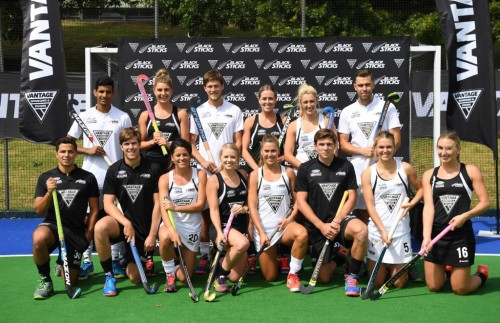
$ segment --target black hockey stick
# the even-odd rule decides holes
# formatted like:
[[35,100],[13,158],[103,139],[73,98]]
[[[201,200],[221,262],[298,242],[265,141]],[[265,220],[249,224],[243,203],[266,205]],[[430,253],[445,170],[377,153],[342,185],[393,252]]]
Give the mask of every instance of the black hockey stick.
[[[378,273],[380,267],[383,262],[384,256],[389,246],[385,244],[378,259],[373,269],[366,288],[361,288],[361,296],[363,300],[368,298],[371,293],[372,293],[373,289],[373,285],[376,277]],[[398,213],[397,219],[396,220],[391,227],[388,234],[388,239],[391,240],[399,222],[404,218],[406,209],[401,208]],[[402,203],[406,203],[410,200],[407,196]]]
[[294,116],[296,109],[292,104],[285,104],[283,108],[286,109],[288,109],[287,116],[283,125],[283,129],[281,131],[280,135],[278,139],[278,146],[281,147],[282,142],[286,134],[288,128]]
[[[325,254],[330,242],[330,240],[326,239],[325,243],[317,260],[313,273],[309,282],[308,286],[306,286],[300,285],[300,292],[303,294],[311,294],[317,282],[317,277],[318,277],[321,266],[324,259]],[[336,213],[337,214],[340,212],[348,196],[348,191],[343,192],[343,196]]]
[[64,282],[67,294],[70,299],[74,299],[80,296],[81,292],[80,288],[73,290],[71,283],[69,268],[67,256],[67,252],[63,230],[60,212],[58,199],[56,190],[53,190],[52,193],[54,209],[55,209],[56,217],[57,228],[59,237],[61,256],[63,263],[64,278]]
[[129,242],[132,252],[133,256],[140,274],[141,280],[143,287],[147,294],[154,294],[157,292],[158,288],[158,284],[156,281],[153,285],[153,287],[150,287],[148,283],[147,279],[138,251],[136,247],[132,241]]
[[[189,274],[188,268],[186,267],[183,255],[182,256],[182,251],[180,246],[176,244],[175,246],[178,252],[182,269],[186,278],[186,281],[190,290],[189,296],[194,302],[198,302],[199,298],[195,290]],[[167,210],[168,215],[171,223],[175,230],[177,230],[176,227],[171,211],[172,210]],[[169,197],[165,195],[164,199],[169,199]]]
[[[216,295],[215,293],[210,293],[210,289],[213,282],[215,278],[215,273],[217,268],[219,264],[219,259],[223,250],[224,244],[222,240],[218,247],[218,249],[215,258],[212,263],[207,281],[204,292],[204,300],[211,303],[215,299]],[[224,230],[224,239],[227,239],[234,217],[234,213],[231,213],[226,226]]]
[[[374,143],[373,142],[373,141],[378,133],[382,128],[391,102],[399,102],[400,98],[398,93],[396,92],[391,92],[387,97],[384,104],[383,108],[376,126],[372,134],[371,133],[370,144]],[[366,169],[370,164],[372,158],[368,158],[365,165],[364,169]]]
[[[256,262],[261,254],[267,249],[268,245],[267,243],[262,246],[262,247],[251,262],[247,264],[247,265],[243,274],[239,279],[238,282],[231,287],[231,295],[236,296],[238,291],[242,284],[246,276],[255,262]],[[288,218],[291,214],[293,210],[293,207],[288,210],[288,211],[284,218],[284,219]],[[272,241],[275,235],[280,232],[276,230],[269,239],[269,241]]]
[[[77,122],[80,127],[89,140],[90,142],[96,146],[102,147],[98,140],[94,141],[94,137],[92,133],[85,123],[81,118],[74,108],[74,105],[78,104],[78,101],[76,99],[72,98],[67,102],[67,106],[73,119]],[[105,160],[108,165],[109,166],[113,164],[107,155],[103,155],[104,160]]]
[[191,114],[194,120],[201,140],[204,147],[207,152],[208,156],[210,162],[214,163],[214,159],[205,135],[202,124],[197,111],[197,107],[199,107],[202,103],[200,98],[196,96],[196,97],[191,98],[189,102],[189,106]]
[[[402,275],[408,271],[411,266],[425,254],[426,249],[422,248],[407,264],[406,264],[395,274],[381,287],[378,290],[371,294],[369,296],[371,300],[378,300],[389,288],[393,287],[395,283]],[[451,223],[427,245],[431,247],[438,241],[451,230],[452,226]]]

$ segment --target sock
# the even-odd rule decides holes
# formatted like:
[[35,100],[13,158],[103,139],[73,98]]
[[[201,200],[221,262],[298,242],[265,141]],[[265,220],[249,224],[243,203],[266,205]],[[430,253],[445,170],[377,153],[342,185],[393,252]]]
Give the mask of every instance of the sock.
[[225,270],[222,265],[222,260],[221,263],[220,263],[216,272],[216,277],[225,276],[225,277],[229,275],[231,270]]
[[52,282],[52,280],[50,276],[50,259],[47,263],[40,265],[36,265],[38,270],[39,274],[43,277],[44,281],[48,282]]
[[106,275],[110,275],[114,276],[114,274],[112,268],[112,261],[110,257],[109,259],[102,261],[100,261],[101,267],[102,265],[103,270]]
[[363,262],[362,260],[358,260],[352,257],[351,259],[350,268],[350,274],[356,275],[356,276],[358,275],[361,268]]
[[170,273],[173,274],[175,273],[175,263],[173,259],[169,260],[163,260],[162,258],[162,265],[166,274]]
[[478,271],[475,275],[479,277],[481,280],[481,285],[479,286],[483,286],[485,283],[487,279],[487,277],[483,274],[479,272]]
[[290,269],[289,273],[293,274],[297,274],[300,270],[304,259],[298,259],[292,256],[291,255],[290,265]]
[[111,250],[112,260],[118,260],[122,258],[124,253],[123,249],[124,250],[125,248],[124,243],[122,240],[121,242],[114,244],[111,245]]
[[93,244],[93,240],[91,240],[89,246],[83,253],[83,262],[87,263],[91,263],[92,262],[92,258]]
[[209,255],[210,247],[210,243],[208,242],[200,242],[200,254],[203,255]]

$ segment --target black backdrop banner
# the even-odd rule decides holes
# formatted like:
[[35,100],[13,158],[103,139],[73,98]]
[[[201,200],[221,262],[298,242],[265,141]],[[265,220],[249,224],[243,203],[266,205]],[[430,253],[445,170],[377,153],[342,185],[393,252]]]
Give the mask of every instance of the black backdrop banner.
[[365,38],[339,37],[324,37],[320,38],[235,38],[228,39],[198,38],[174,39],[150,39],[122,38],[119,46],[120,60],[120,93],[124,110],[128,112],[135,124],[141,111],[145,110],[136,82],[136,77],[141,74],[149,75],[151,81],[147,87],[150,101],[154,100],[151,86],[155,72],[160,68],[165,68],[170,72],[174,85],[173,103],[185,109],[190,98],[200,96],[204,101],[206,97],[203,87],[202,74],[211,69],[217,69],[223,74],[225,82],[224,96],[226,100],[239,106],[246,117],[259,111],[257,96],[259,87],[265,84],[272,84],[278,92],[278,108],[292,101],[296,94],[299,84],[308,83],[317,89],[321,109],[329,105],[339,111],[356,100],[356,94],[353,87],[353,81],[355,71],[362,68],[367,68],[372,71],[376,86],[374,93],[383,100],[389,93],[398,92],[402,98],[397,106],[403,126],[402,131],[402,145],[397,155],[409,159],[409,126],[409,71],[410,37],[369,37]]
[[450,1],[436,0],[436,4],[441,17],[441,24],[446,46],[449,65],[449,93],[447,113],[447,128],[454,129],[460,135],[461,139],[484,144],[492,149],[495,161],[498,157],[498,151],[496,133],[496,99],[494,91],[495,87],[492,41],[488,1]]
[[66,73],[62,39],[62,33],[59,9],[59,1],[49,0],[45,3],[41,1],[21,0],[23,16],[23,39],[21,69],[19,122],[19,131],[23,138],[30,141],[42,143],[53,143],[58,139],[66,135],[69,128],[69,116],[66,104],[67,100]]

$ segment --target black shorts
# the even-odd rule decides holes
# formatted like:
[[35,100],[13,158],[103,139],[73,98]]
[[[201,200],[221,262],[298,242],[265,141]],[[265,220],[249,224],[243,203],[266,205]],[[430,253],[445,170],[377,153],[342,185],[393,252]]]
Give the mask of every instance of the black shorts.
[[[464,268],[472,266],[474,264],[476,247],[475,238],[472,229],[468,228],[463,228],[463,230],[459,229],[455,231],[451,231],[435,244],[429,253],[425,256],[425,260],[436,264],[445,265],[449,265],[453,267],[459,267]],[[433,229],[432,237],[435,237],[440,231],[436,232]]]
[[[63,231],[66,249],[66,253],[68,262],[68,267],[74,269],[80,269],[82,254],[88,247],[89,243],[87,239],[83,230],[78,231],[63,227]],[[54,244],[51,246],[49,246],[49,253],[51,253],[60,246],[59,237],[56,223],[42,222],[37,226],[44,226],[49,228],[54,237]],[[61,252],[60,247],[59,249],[59,254],[58,258],[56,262],[62,265]]]
[[[209,237],[213,245],[217,247],[216,245],[217,231],[214,226],[215,225],[210,225],[209,232]],[[233,229],[238,231],[244,235],[248,238],[248,234],[247,231],[249,230],[242,230],[242,228],[232,226],[231,229],[232,231]],[[248,229],[248,226],[247,227]]]
[[[338,257],[340,247],[343,246],[349,249],[352,247],[352,240],[345,240],[345,231],[348,223],[352,220],[358,218],[353,215],[347,215],[341,223],[340,234],[336,236],[334,240],[330,242],[328,249],[327,249],[323,260],[323,264],[327,263],[334,260],[338,265],[340,265],[344,256]],[[314,237],[314,241],[309,238],[309,245],[311,257],[311,261],[314,267],[317,260],[326,241],[326,237],[322,235],[319,237]]]
[[[127,243],[124,233],[124,228],[121,224],[117,222],[119,229],[119,236],[116,238],[110,239],[111,244],[115,244],[124,241],[126,249],[125,254],[122,256],[129,262],[136,263],[129,243]],[[137,234],[137,231],[135,231],[135,245],[137,249],[142,263],[145,263],[147,254],[144,250],[144,244],[145,240]]]

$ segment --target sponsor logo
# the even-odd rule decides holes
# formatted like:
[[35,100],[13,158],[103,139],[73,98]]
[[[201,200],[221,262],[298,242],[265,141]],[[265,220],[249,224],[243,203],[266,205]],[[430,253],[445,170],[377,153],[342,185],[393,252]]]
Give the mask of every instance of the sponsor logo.
[[199,68],[199,64],[198,61],[194,60],[193,61],[181,60],[181,61],[174,63],[171,68],[172,70],[181,69],[197,69]]
[[126,70],[133,69],[153,69],[153,65],[151,61],[145,60],[144,61],[138,60],[134,60],[134,61],[127,63],[125,67]]
[[132,51],[135,52],[136,52],[137,48],[139,44],[140,43],[129,43],[129,45]]
[[223,76],[224,80],[227,86],[228,85],[229,85],[233,77],[234,76]]
[[223,131],[226,125],[226,123],[208,123],[208,125],[212,132],[216,138],[218,140]]
[[239,52],[242,53],[256,53],[260,52],[260,46],[257,44],[249,44],[246,43],[236,46],[232,49],[232,53],[234,53],[234,54]]
[[[35,72],[29,72],[29,80],[32,81],[36,79],[48,77],[53,75],[53,68],[52,63],[53,59],[50,55],[52,52],[51,34],[44,31],[49,31],[49,20],[41,18],[46,18],[48,14],[48,10],[45,2],[39,1],[35,5],[34,1],[30,1],[31,5],[30,16],[30,31],[28,44],[29,44],[28,52],[29,54],[29,58],[28,62],[30,67],[30,71],[35,70]],[[42,40],[38,42],[34,42],[37,40]]]
[[225,100],[232,102],[242,102],[246,101],[246,98],[244,93],[235,93],[232,92],[228,93],[224,96]]
[[186,43],[176,43],[176,47],[178,48],[179,52],[183,52],[184,48],[186,45]]
[[258,68],[260,69],[261,67],[264,62],[264,60],[262,59],[255,59],[254,61]]
[[76,195],[78,194],[79,190],[77,189],[68,189],[64,190],[58,190],[58,193],[61,195],[62,199],[67,206],[68,207],[70,207]]
[[366,138],[367,139],[369,139],[373,130],[375,127],[377,122],[373,121],[374,122],[360,122],[357,124],[360,129]]
[[321,52],[323,49],[325,45],[325,43],[315,43],[316,47],[318,50],[318,52]]
[[377,79],[378,83],[377,81],[375,84],[384,85],[399,85],[400,83],[399,77],[396,76],[390,77],[384,75],[383,77]]
[[143,185],[123,185],[127,194],[134,203],[139,195],[143,187]]
[[241,60],[237,61],[231,60],[230,60],[223,62],[216,67],[220,70],[225,68],[226,69],[245,69],[246,66],[244,61]]
[[244,76],[235,80],[232,84],[233,86],[242,85],[260,85],[260,79],[257,77],[252,77]]
[[190,93],[184,92],[176,95],[172,98],[172,102],[189,102],[191,98],[196,97],[199,95],[196,93]]
[[277,59],[275,60],[274,60],[265,64],[264,67],[265,70],[270,69],[291,69],[292,67],[292,65],[290,61],[281,61]]
[[360,63],[355,67],[358,69],[364,68],[371,69],[380,69],[385,68],[385,64],[383,60],[375,60],[369,59]]
[[277,43],[269,43],[269,45],[272,51],[275,52],[276,49],[279,44]]
[[362,43],[362,45],[364,48],[366,52],[368,52],[372,45],[372,43]]
[[145,52],[152,44],[151,43],[143,46],[139,49],[139,53],[141,53],[141,54]]
[[283,79],[279,80],[278,84],[281,86],[286,85],[290,85],[295,86],[300,85],[306,83],[306,78],[304,77],[296,77],[290,76]]
[[387,207],[390,212],[392,214],[400,198],[401,194],[384,194],[380,196],[383,201]]
[[322,85],[323,81],[325,77],[326,76],[315,76],[316,79],[319,85]]
[[350,67],[353,68],[353,67],[357,61],[357,59],[347,59],[347,61]]
[[371,52],[374,53],[379,52],[377,51],[384,52],[400,52],[401,50],[401,48],[399,44],[398,43],[386,44],[388,43],[383,43],[374,47],[373,48]]
[[344,171],[339,171],[334,175],[339,176],[346,176],[346,172]]
[[182,206],[190,205],[195,200],[192,198],[182,198],[178,199],[174,199],[173,202],[175,205]]
[[322,174],[320,170],[318,169],[313,169],[312,171],[311,169],[310,176],[313,177],[318,176],[322,176]]
[[305,45],[303,44],[288,44],[279,48],[278,53],[280,53],[280,54],[285,52],[288,53],[303,53],[307,52],[307,49]]
[[333,52],[353,52],[353,48],[352,44],[348,43],[335,43],[326,47],[324,52],[326,53]]
[[450,186],[455,187],[461,188],[465,186],[461,183],[455,183]]
[[439,197],[439,199],[444,208],[444,209],[448,215],[449,215],[456,204],[460,197],[459,195],[443,195]]
[[338,64],[336,60],[327,60],[323,59],[312,63],[309,68],[312,70],[317,68],[318,69],[334,69],[338,68]]
[[203,85],[203,80],[202,76],[197,76],[190,79],[186,82],[186,85],[190,86],[193,85]]
[[321,102],[330,102],[328,101],[334,102],[338,101],[338,98],[336,93],[330,93],[320,92],[322,93],[318,93],[318,101]]
[[81,179],[79,179],[75,181],[75,183],[80,184],[81,184],[85,185],[86,183],[86,181]]
[[203,44],[197,43],[193,45],[187,47],[185,53],[192,53],[190,52],[197,53],[213,53],[214,49],[213,50],[212,44]]
[[274,213],[276,214],[279,209],[279,208],[284,197],[284,195],[272,195],[267,197],[266,196],[266,201]]
[[477,46],[475,33],[476,29],[475,22],[474,1],[455,1],[449,6],[453,15],[455,36],[457,44],[456,53],[456,62],[449,62],[457,67],[457,72],[463,70],[463,72],[457,73],[456,80],[459,82],[474,76],[478,75],[477,57],[474,54],[475,50]]
[[27,102],[37,117],[41,124],[42,123],[48,111],[51,107],[59,91],[55,90],[53,91],[34,91],[25,93],[25,98]]
[[166,45],[150,45],[149,47],[148,45],[146,52],[149,53],[167,53],[168,49],[167,49]]
[[357,93],[355,92],[346,92],[346,93],[348,96],[351,102],[352,101],[353,101]]
[[98,141],[102,147],[104,147],[111,136],[112,136],[113,132],[112,130],[99,130],[95,129],[97,130],[93,130],[94,136]]
[[353,83],[352,78],[350,77],[334,76],[334,77],[326,79],[324,85],[328,86],[329,85],[352,85]]
[[277,101],[280,102],[291,102],[292,100],[292,95],[289,93],[278,93]]
[[406,59],[394,59],[394,61],[398,68],[400,68],[405,60]]
[[319,183],[319,185],[325,195],[329,202],[330,201],[333,196],[339,184],[340,183]]
[[476,89],[478,90],[473,90],[457,92],[452,93],[453,98],[457,104],[465,119],[467,121],[471,114],[483,90],[484,89]]
[[145,174],[140,174],[140,177],[143,178],[151,178],[151,174],[147,173],[143,173]]

